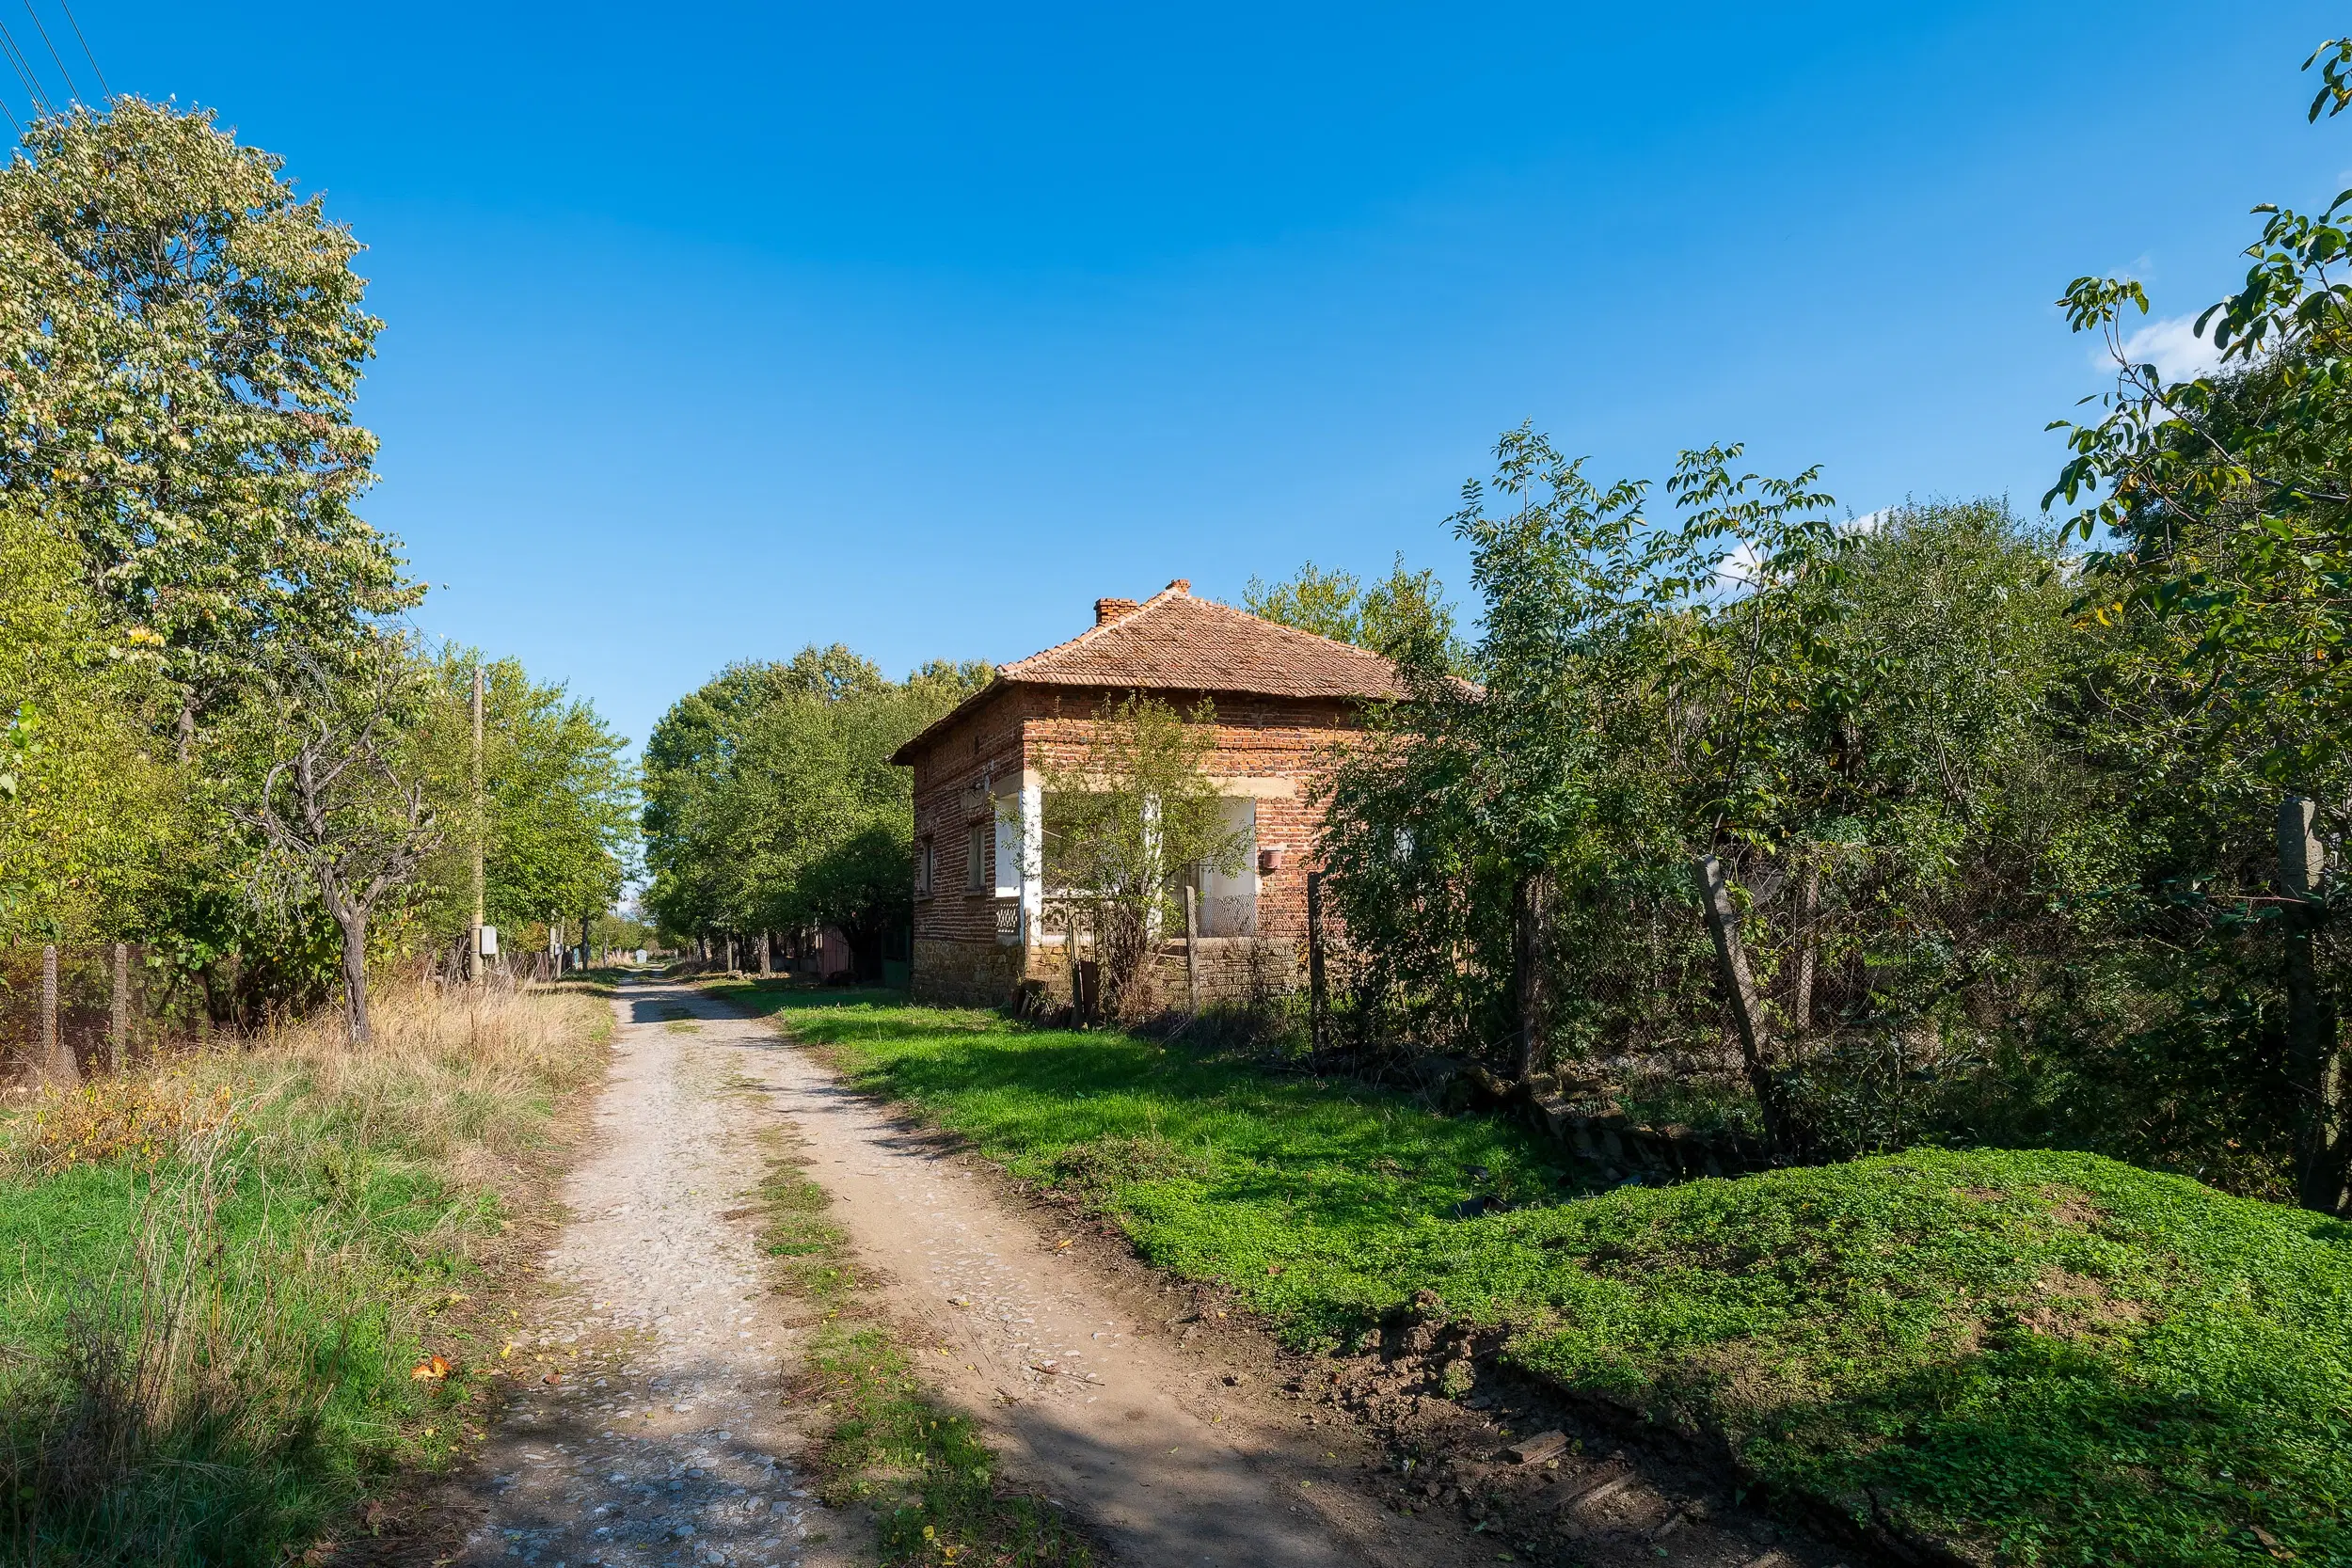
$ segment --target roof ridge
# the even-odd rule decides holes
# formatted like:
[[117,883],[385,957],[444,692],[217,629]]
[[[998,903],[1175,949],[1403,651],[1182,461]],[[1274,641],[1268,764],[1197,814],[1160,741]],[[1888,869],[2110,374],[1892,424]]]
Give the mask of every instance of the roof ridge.
[[[1172,583],[1168,587],[1137,603],[1136,609],[1124,615],[1089,626],[1075,637],[1047,647],[1009,664],[998,666],[998,673],[1019,679],[1019,672],[1055,655],[1079,646],[1122,626],[1130,626],[1140,617],[1175,598],[1195,597]],[[1228,608],[1214,600],[1199,599],[1201,604]]]
[[1380,652],[1268,618],[1243,608],[1192,594],[1180,578],[1118,618],[1099,622],[1070,639],[997,668],[993,681],[900,747],[892,760],[906,763],[931,737],[961,716],[1014,684],[1041,688],[1232,692],[1263,697],[1355,702],[1395,699],[1409,694],[1394,660]]

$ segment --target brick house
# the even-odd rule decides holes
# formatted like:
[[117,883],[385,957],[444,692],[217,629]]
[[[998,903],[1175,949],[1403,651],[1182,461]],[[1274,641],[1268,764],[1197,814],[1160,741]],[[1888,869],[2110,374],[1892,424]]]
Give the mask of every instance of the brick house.
[[913,768],[915,848],[913,990],[922,1000],[989,1006],[1009,1002],[1025,979],[1066,990],[1062,936],[1047,929],[1045,889],[1024,872],[1023,844],[1041,845],[1043,806],[1037,763],[1074,761],[1103,704],[1142,692],[1185,711],[1206,697],[1216,708],[1216,747],[1207,764],[1231,825],[1248,834],[1250,849],[1239,876],[1199,873],[1203,984],[1214,994],[1230,994],[1247,985],[1293,986],[1306,930],[1305,879],[1318,827],[1308,788],[1331,746],[1359,726],[1364,704],[1403,695],[1393,666],[1381,656],[1191,595],[1184,578],[1147,600],[1098,599],[1095,625],[1075,639],[1000,668],[989,685],[900,747],[891,761]]

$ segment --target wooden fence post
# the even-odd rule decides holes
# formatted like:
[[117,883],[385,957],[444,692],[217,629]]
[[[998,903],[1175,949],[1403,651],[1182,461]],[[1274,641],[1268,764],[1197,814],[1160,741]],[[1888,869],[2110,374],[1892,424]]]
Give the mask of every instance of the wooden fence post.
[[119,1077],[124,1069],[129,1022],[128,943],[117,942],[113,949],[111,1001],[108,1038],[110,1068],[113,1074]]
[[1693,874],[1719,960],[1719,974],[1740,1041],[1744,1065],[1760,1109],[1768,1135],[1782,1149],[1789,1148],[1791,1130],[1783,1112],[1782,1096],[1771,1071],[1769,1035],[1740,938],[1738,916],[1722,863],[1709,853],[1693,862]]
[[2278,886],[2287,901],[2282,910],[2287,1042],[2291,1077],[2297,1091],[2296,1170],[2298,1201],[2304,1208],[2329,1214],[2346,1212],[2352,1197],[2352,1069],[2337,1037],[2337,1023],[2319,986],[2313,948],[2324,911],[2313,895],[2319,891],[2326,867],[2325,848],[2312,831],[2314,802],[2290,794],[2281,800],[2277,820]]
[[1197,946],[1199,931],[1198,889],[1188,883],[1184,889],[1185,960],[1189,1007],[1192,1014],[1199,1015],[1200,1005]]
[[1327,1031],[1327,990],[1323,923],[1323,871],[1310,871],[1306,879],[1309,957],[1311,1049],[1318,1057],[1326,1051]]

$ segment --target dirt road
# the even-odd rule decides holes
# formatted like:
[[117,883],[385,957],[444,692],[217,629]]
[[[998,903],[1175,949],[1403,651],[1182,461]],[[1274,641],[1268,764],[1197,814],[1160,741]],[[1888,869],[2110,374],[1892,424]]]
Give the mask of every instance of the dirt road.
[[1241,1568],[1247,1565],[1441,1564],[1476,1560],[1454,1528],[1388,1514],[1343,1484],[1357,1452],[1345,1440],[1269,1430],[1203,1368],[1153,1338],[955,1157],[891,1124],[769,1026],[680,985],[626,987],[612,1074],[598,1110],[596,1145],[564,1187],[570,1218],[549,1260],[543,1310],[517,1332],[516,1392],[484,1458],[489,1513],[459,1561],[634,1567],[658,1563],[826,1564],[858,1560],[860,1526],[819,1506],[793,1464],[807,1439],[780,1392],[799,1348],[782,1300],[764,1289],[748,1202],[765,1169],[758,1133],[778,1116],[792,1123],[865,1266],[890,1280],[889,1304],[945,1400],[980,1419],[1012,1476],[1074,1513],[1121,1564]]
[[[887,1308],[942,1399],[980,1421],[1013,1481],[1071,1513],[1118,1563],[1137,1568],[1436,1568],[1514,1560],[1451,1509],[1414,1514],[1383,1505],[1367,1481],[1382,1457],[1345,1422],[1325,1420],[1235,1376],[1168,1330],[1157,1282],[1124,1289],[1068,1246],[1057,1217],[1009,1200],[977,1164],[847,1090],[821,1064],[763,1022],[685,986],[646,982],[622,990],[614,1069],[598,1108],[596,1146],[564,1188],[570,1218],[549,1259],[548,1300],[513,1352],[516,1392],[485,1458],[489,1514],[459,1560],[614,1568],[695,1563],[822,1567],[868,1559],[869,1528],[822,1508],[794,1465],[809,1436],[782,1390],[801,1351],[786,1301],[768,1288],[754,1238],[752,1196],[767,1167],[762,1133],[787,1122],[868,1276],[884,1279]],[[1660,1517],[1583,1558],[1595,1561],[1746,1562],[1756,1550],[1737,1534],[1700,1523],[1661,1548],[1657,1540],[1689,1521],[1652,1493],[1638,1503]]]

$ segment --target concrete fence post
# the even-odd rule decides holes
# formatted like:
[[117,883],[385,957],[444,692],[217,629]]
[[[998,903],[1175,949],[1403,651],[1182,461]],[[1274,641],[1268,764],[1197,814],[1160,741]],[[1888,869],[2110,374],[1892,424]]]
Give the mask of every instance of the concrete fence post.
[[1323,871],[1310,871],[1306,877],[1309,960],[1310,1017],[1311,1050],[1319,1056],[1326,1050],[1327,1030],[1327,994],[1323,917]]
[[1197,887],[1187,884],[1184,889],[1185,963],[1189,1009],[1196,1016],[1200,1010],[1200,979],[1198,962],[1199,917]]
[[108,1039],[110,1069],[114,1075],[120,1076],[124,1069],[129,1022],[128,944],[118,941],[113,947],[111,1003]]
[[78,1083],[80,1075],[69,1043],[65,1040],[60,1027],[58,950],[53,943],[43,946],[40,1003],[40,1024],[44,1069],[59,1081],[69,1084]]
[[1516,1022],[1515,1081],[1524,1083],[1541,1067],[1548,1036],[1547,945],[1549,907],[1548,871],[1522,873],[1513,886],[1513,963]]
[[2319,897],[2326,868],[2326,850],[2313,830],[2315,805],[2310,799],[2289,795],[2280,803],[2277,819],[2278,885],[2286,901],[2282,909],[2287,1051],[2298,1104],[2296,1133],[2296,1172],[2298,1201],[2304,1208],[2332,1215],[2352,1210],[2352,1063],[2339,1041],[2337,1022],[2319,982],[2314,944],[2325,912]]
[[1802,869],[1796,913],[1798,946],[1796,972],[1788,1009],[1789,1028],[1800,1037],[1810,1032],[1819,949],[1819,926],[1820,902],[1821,858],[1818,849],[1802,850]]

